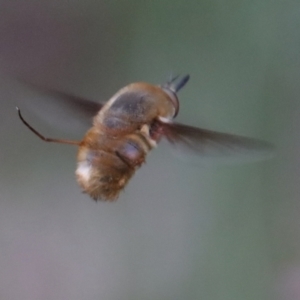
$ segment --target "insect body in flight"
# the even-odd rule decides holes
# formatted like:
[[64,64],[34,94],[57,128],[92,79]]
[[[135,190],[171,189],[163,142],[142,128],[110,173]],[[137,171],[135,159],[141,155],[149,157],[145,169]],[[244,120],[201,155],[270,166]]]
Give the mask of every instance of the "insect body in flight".
[[208,155],[211,149],[219,151],[221,155],[231,153],[252,151],[265,152],[270,150],[270,145],[266,143],[252,139],[198,128],[173,122],[179,111],[179,101],[176,93],[189,81],[189,75],[179,79],[176,77],[164,84],[158,86],[146,83],[134,83],[124,87],[119,91],[107,102],[103,104],[57,92],[50,91],[54,96],[58,96],[80,108],[90,116],[94,115],[93,125],[87,132],[81,141],[75,141],[47,138],[34,129],[23,117],[19,109],[17,108],[20,119],[31,131],[44,141],[70,144],[79,146],[77,161],[76,178],[82,190],[95,200],[107,200],[112,201],[117,199],[119,195],[135,172],[145,161],[148,152],[154,148],[162,138],[174,145],[181,145],[201,155]]

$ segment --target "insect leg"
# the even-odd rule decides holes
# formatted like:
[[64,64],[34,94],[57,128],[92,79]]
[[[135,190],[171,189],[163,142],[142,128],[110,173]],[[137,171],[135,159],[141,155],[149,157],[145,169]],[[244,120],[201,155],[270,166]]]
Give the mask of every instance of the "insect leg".
[[61,139],[49,138],[45,137],[32,127],[23,117],[19,108],[20,107],[16,107],[16,108],[18,112],[19,117],[25,126],[27,127],[36,135],[42,140],[46,142],[51,142],[65,144],[76,145],[80,145],[81,141],[77,141]]

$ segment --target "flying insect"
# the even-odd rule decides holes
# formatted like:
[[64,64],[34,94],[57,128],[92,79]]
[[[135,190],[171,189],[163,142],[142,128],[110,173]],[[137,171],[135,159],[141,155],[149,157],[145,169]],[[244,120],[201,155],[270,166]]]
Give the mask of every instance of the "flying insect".
[[22,122],[36,135],[44,141],[78,146],[76,177],[77,181],[83,192],[88,194],[94,200],[112,201],[117,199],[128,182],[145,161],[148,154],[163,138],[173,146],[180,145],[200,155],[204,156],[215,150],[222,155],[249,152],[267,153],[272,148],[268,143],[254,139],[198,128],[174,122],[179,110],[178,91],[185,86],[189,79],[189,74],[181,78],[176,77],[161,85],[154,85],[144,82],[132,83],[122,88],[105,103],[100,103],[55,91],[49,91],[54,95],[65,99],[84,112],[88,116],[93,118],[93,124],[80,141],[51,138],[46,137],[33,128],[23,117],[19,108],[17,107],[18,114]]

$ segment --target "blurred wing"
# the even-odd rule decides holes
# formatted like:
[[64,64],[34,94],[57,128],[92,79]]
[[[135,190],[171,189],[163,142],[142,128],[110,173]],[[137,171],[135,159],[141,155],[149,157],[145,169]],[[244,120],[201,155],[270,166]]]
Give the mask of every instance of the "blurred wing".
[[103,107],[103,103],[97,102],[78,96],[48,88],[39,86],[32,83],[29,83],[21,79],[16,79],[20,82],[28,86],[32,89],[46,96],[50,96],[52,102],[56,102],[57,104],[74,111],[82,117],[88,120],[89,123],[91,123],[93,118],[99,111]]
[[52,96],[55,100],[53,101],[59,101],[63,103],[61,104],[68,106],[75,111],[81,112],[80,113],[80,114],[91,121],[94,116],[98,113],[103,106],[103,104],[99,102],[92,101],[84,98],[63,92],[52,90],[47,90],[49,91],[44,91],[50,96]]
[[274,150],[272,145],[266,142],[250,138],[207,130],[177,123],[166,123],[159,120],[159,125],[158,126],[160,133],[168,142],[172,144],[174,148],[183,148],[184,152],[192,152],[199,156],[217,159],[219,158],[224,162],[240,161],[238,160],[247,161],[260,160],[272,157],[273,151]]
[[14,91],[17,94],[14,96],[17,100],[15,104],[21,108],[19,109],[25,109],[29,111],[43,123],[47,124],[49,127],[53,127],[72,136],[74,133],[74,137],[79,135],[83,135],[87,129],[91,127],[93,122],[93,118],[99,111],[103,107],[103,103],[92,101],[85,98],[42,86],[35,84],[16,76],[13,76],[14,81],[22,84],[26,89],[16,87]]

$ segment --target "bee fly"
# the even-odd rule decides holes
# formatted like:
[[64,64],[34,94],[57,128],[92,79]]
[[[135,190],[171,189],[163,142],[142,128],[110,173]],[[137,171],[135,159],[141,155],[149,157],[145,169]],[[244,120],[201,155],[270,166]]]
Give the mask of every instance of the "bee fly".
[[19,108],[17,107],[19,117],[26,126],[43,141],[74,145],[78,146],[76,177],[79,185],[85,193],[95,200],[105,200],[112,201],[117,199],[119,195],[135,172],[145,162],[147,154],[158,144],[161,139],[165,139],[173,145],[181,145],[201,155],[208,155],[211,149],[220,151],[221,155],[225,154],[252,150],[263,153],[270,150],[270,145],[266,143],[252,139],[198,128],[173,122],[179,111],[179,101],[177,95],[178,91],[185,86],[189,79],[189,74],[181,78],[176,77],[164,84],[158,86],[142,82],[129,84],[120,90],[104,104],[72,96],[59,92],[49,92],[66,99],[90,116],[94,116],[93,125],[87,132],[81,141],[76,141],[44,137],[24,119]]

